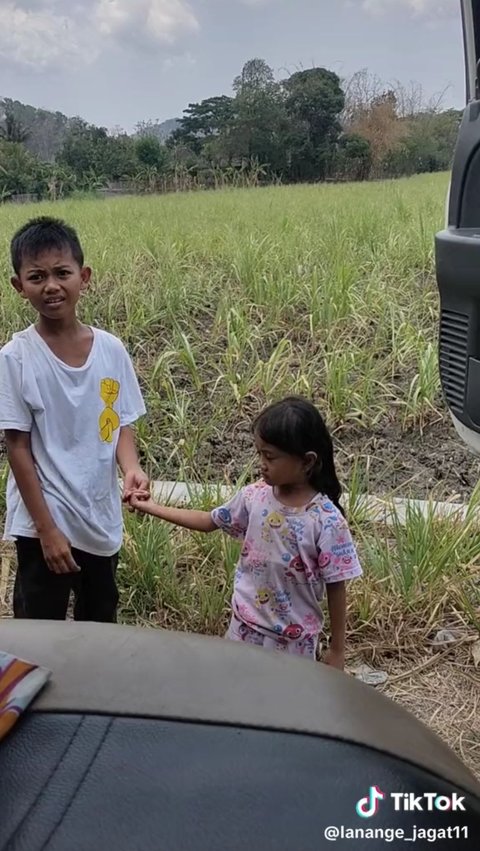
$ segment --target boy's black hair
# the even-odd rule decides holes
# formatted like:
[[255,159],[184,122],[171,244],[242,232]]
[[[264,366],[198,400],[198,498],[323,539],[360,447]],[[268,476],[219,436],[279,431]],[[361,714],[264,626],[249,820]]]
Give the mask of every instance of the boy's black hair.
[[328,496],[341,512],[345,514],[340,502],[342,490],[335,468],[333,442],[324,420],[315,406],[307,400],[298,396],[290,396],[267,407],[254,421],[253,430],[264,442],[276,447],[283,452],[303,458],[310,452],[316,453],[317,461],[310,474],[310,482],[316,491]]
[[59,250],[69,248],[75,261],[82,268],[84,264],[84,254],[79,239],[75,230],[61,220],[51,217],[38,217],[29,221],[16,232],[11,242],[11,258],[14,271],[18,277],[23,261],[27,258],[34,259],[43,252],[53,249]]

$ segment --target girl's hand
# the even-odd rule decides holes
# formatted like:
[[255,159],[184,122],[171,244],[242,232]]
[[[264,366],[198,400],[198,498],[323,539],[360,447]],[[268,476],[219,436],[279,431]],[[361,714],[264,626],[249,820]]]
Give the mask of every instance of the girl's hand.
[[343,650],[335,650],[330,648],[326,653],[324,659],[324,663],[339,670],[344,671],[345,663],[345,654]]
[[150,483],[148,477],[139,466],[127,471],[124,476],[124,482],[122,500],[125,504],[129,504],[132,496],[135,492],[139,497],[142,493],[144,499],[150,499]]
[[136,491],[130,494],[129,503],[130,508],[136,511],[147,514],[155,514],[154,509],[159,505],[151,498],[150,494],[142,490],[143,491]]

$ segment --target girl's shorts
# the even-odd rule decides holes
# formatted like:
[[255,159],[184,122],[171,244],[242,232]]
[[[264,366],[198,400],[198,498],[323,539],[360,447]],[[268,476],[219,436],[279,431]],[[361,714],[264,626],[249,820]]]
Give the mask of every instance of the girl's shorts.
[[270,650],[278,651],[309,658],[316,659],[318,640],[316,637],[312,636],[297,640],[289,639],[279,636],[267,636],[242,622],[233,615],[228,629],[224,637],[230,640],[240,641]]

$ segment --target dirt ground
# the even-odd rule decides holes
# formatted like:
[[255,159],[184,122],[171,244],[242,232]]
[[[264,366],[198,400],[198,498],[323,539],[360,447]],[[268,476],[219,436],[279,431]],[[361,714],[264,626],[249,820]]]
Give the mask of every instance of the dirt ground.
[[[466,447],[458,436],[448,414],[441,414],[421,431],[417,427],[404,432],[397,420],[386,419],[373,428],[365,429],[349,423],[333,432],[338,472],[346,488],[355,465],[359,466],[362,476],[362,487],[372,495],[393,495],[403,497],[425,498],[429,496],[439,500],[453,500],[467,502],[480,478],[480,460]],[[212,481],[236,480],[253,459],[252,439],[248,416],[244,421],[227,426],[225,439],[207,439],[195,458],[196,471],[205,472],[205,480]],[[154,476],[173,481],[180,475],[174,459],[167,460],[167,450],[159,446]],[[5,458],[5,449],[2,435],[0,435],[0,464]]]
[[425,428],[422,435],[417,429],[405,433],[394,423],[386,423],[370,430],[366,433],[357,429],[349,429],[336,434],[337,456],[340,467],[347,471],[355,459],[362,458],[368,475],[368,489],[371,494],[377,495],[392,494],[423,498],[433,493],[436,498],[468,500],[480,477],[480,460],[466,447],[458,436],[449,417],[445,416]]
[[[419,498],[433,497],[440,500],[468,501],[480,477],[480,460],[466,447],[458,436],[448,415],[444,414],[425,427],[422,432],[417,428],[404,432],[397,421],[386,419],[373,428],[366,429],[347,424],[334,432],[336,461],[342,481],[347,484],[355,464],[360,468],[365,489],[372,495],[390,495]],[[217,479],[235,480],[252,458],[252,440],[250,428],[241,422],[231,430],[226,440],[210,440],[198,457],[198,468],[209,470],[209,479],[216,475]],[[175,478],[175,470],[167,470],[164,479]]]

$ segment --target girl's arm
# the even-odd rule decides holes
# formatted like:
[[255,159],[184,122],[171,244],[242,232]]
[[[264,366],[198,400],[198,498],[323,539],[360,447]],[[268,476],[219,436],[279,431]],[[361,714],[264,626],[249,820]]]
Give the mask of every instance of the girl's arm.
[[194,531],[209,533],[217,530],[218,528],[213,521],[210,513],[205,511],[184,509],[159,505],[153,499],[147,500],[143,500],[135,494],[130,497],[130,505],[137,510],[178,526]]
[[346,591],[345,582],[341,581],[327,584],[327,596],[330,620],[331,632],[331,640],[330,645],[325,657],[325,663],[340,670],[344,670],[345,658],[346,609]]

